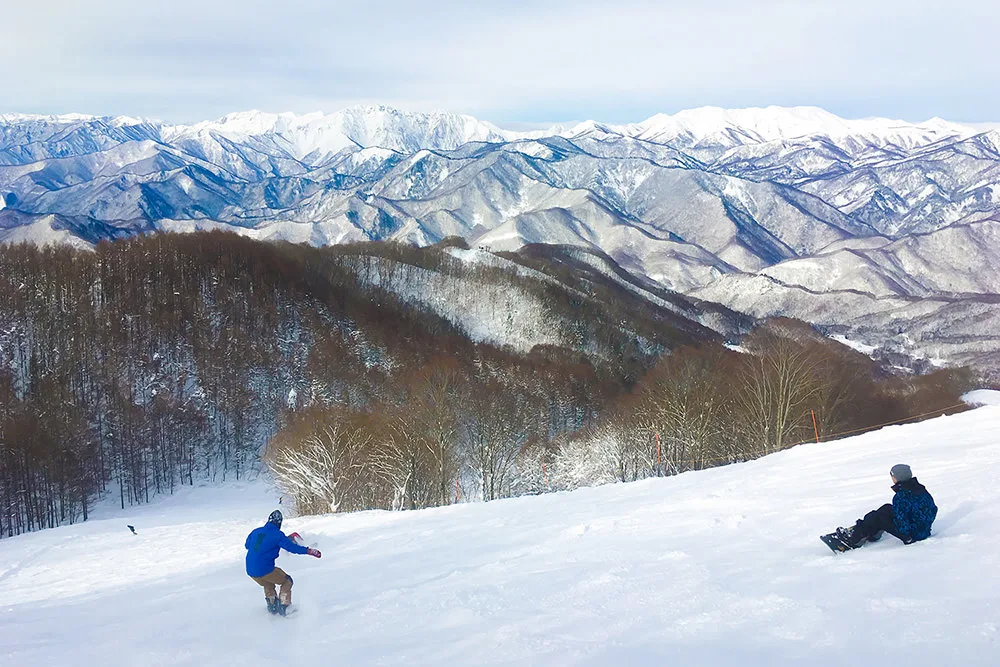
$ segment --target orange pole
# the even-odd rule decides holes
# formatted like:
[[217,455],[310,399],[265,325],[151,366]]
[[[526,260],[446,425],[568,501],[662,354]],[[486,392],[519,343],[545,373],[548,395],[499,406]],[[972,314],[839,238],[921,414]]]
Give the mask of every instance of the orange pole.
[[816,418],[814,410],[811,410],[812,418],[814,429],[816,442],[819,444],[820,440]]

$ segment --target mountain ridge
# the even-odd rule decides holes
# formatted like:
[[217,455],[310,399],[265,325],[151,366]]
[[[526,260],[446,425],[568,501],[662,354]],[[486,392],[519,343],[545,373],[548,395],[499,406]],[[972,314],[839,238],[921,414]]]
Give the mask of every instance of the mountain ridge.
[[[382,239],[426,245],[453,235],[498,252],[536,243],[573,246],[605,252],[626,270],[685,294],[713,294],[722,304],[759,315],[788,314],[820,325],[841,326],[873,312],[869,305],[856,312],[836,302],[843,289],[901,299],[996,293],[997,287],[987,268],[1000,265],[995,219],[1000,219],[1000,133],[937,119],[917,123],[880,119],[845,120],[816,107],[774,107],[728,110],[709,106],[619,126],[592,121],[526,132],[507,131],[464,114],[407,112],[385,106],[366,106],[325,114],[240,112],[189,126],[125,117],[0,115],[0,196],[8,212],[0,241],[92,242],[125,234],[222,228],[259,238],[323,244]],[[742,278],[773,273],[785,287],[751,295],[732,286],[759,284]],[[776,294],[801,287],[828,293],[822,309],[800,303],[801,293]],[[883,313],[885,331],[900,329],[898,317]]]
[[734,108],[707,106],[681,110],[673,114],[657,113],[641,121],[621,124],[610,124],[591,119],[571,124],[560,123],[534,130],[508,130],[469,115],[444,111],[414,112],[387,105],[356,105],[332,112],[314,111],[305,113],[264,111],[256,109],[228,113],[216,119],[187,123],[172,123],[154,118],[123,115],[102,115],[75,113],[53,114],[0,113],[0,124],[39,122],[66,124],[85,122],[104,123],[115,127],[148,126],[161,128],[167,140],[185,133],[207,131],[252,136],[274,132],[280,123],[288,125],[328,124],[341,118],[375,117],[385,115],[412,119],[461,121],[479,129],[485,129],[499,140],[533,139],[550,136],[574,137],[593,128],[638,138],[645,138],[685,132],[699,139],[730,127],[737,127],[749,131],[747,136],[760,142],[794,139],[814,135],[845,136],[854,134],[919,130],[968,136],[995,131],[998,123],[957,124],[937,117],[915,122],[879,117],[846,119],[814,106],[778,106]]

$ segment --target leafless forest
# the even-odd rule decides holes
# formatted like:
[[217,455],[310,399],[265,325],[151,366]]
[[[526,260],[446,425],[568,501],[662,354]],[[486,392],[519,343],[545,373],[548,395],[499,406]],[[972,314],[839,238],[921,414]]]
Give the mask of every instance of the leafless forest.
[[[670,474],[757,457],[802,442],[949,408],[973,380],[965,369],[914,376],[897,374],[791,320],[774,320],[755,326],[733,317],[742,350],[728,350],[721,335],[559,262],[538,248],[505,256],[525,271],[458,262],[440,246],[422,249],[383,243],[318,248],[257,242],[228,233],[157,235],[101,244],[93,251],[13,245],[0,249],[0,531],[5,536],[86,519],[94,502],[112,497],[123,506],[147,502],[182,485],[255,476],[266,466],[302,512],[417,508]],[[472,303],[488,286],[539,304],[562,344],[538,344],[528,350],[474,341],[462,327],[391,289],[404,282],[411,290],[436,290],[435,298]]]

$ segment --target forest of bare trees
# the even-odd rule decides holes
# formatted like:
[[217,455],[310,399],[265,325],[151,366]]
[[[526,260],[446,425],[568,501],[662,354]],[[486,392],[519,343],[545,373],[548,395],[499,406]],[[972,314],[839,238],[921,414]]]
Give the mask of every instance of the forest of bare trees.
[[[413,376],[407,389],[396,401],[345,414],[339,406],[316,406],[313,413],[301,415],[269,444],[267,459],[284,489],[294,496],[303,512],[324,512],[368,508],[401,509],[446,504],[468,498],[482,500],[668,475],[752,459],[818,438],[830,439],[890,422],[963,410],[958,396],[972,385],[967,370],[941,370],[921,377],[887,375],[869,358],[829,342],[801,323],[779,320],[762,325],[747,336],[741,353],[716,345],[678,348],[662,356],[634,387],[619,392],[579,426],[552,429],[545,407],[554,405],[536,390],[538,377],[513,364],[496,373],[483,373],[439,360]],[[343,456],[344,464],[331,463]]]
[[[112,497],[122,508],[200,481],[238,479],[259,473],[262,460],[301,512],[418,508],[671,474],[760,456],[812,438],[816,429],[823,437],[952,406],[971,380],[966,371],[941,371],[921,378],[890,375],[869,359],[829,341],[803,324],[778,320],[757,327],[744,336],[740,353],[726,348],[720,336],[678,320],[533,255],[517,259],[552,280],[488,266],[466,267],[442,250],[373,243],[324,249],[257,242],[225,233],[153,236],[100,244],[94,251],[20,246],[0,247],[0,537],[86,519],[94,502]],[[566,345],[539,345],[528,351],[475,342],[456,325],[388,289],[404,280],[427,289],[449,289],[440,276],[522,293],[542,304]]]
[[828,440],[886,424],[965,410],[958,397],[974,383],[967,369],[941,370],[919,377],[888,375],[867,357],[842,346],[832,345],[802,323],[777,319],[763,324],[745,337],[741,353],[709,346],[679,349],[661,359],[632,390],[616,401],[602,418],[564,442],[549,459],[547,488],[562,489],[613,481],[631,481],[748,460],[817,439]]
[[[363,280],[357,273],[363,263],[386,283],[404,266],[441,264],[443,252],[383,244],[329,249],[256,242],[229,233],[162,235],[101,244],[93,251],[23,245],[0,247],[0,536],[86,519],[93,501],[111,496],[123,507],[201,480],[237,479],[258,473],[263,446],[284,427],[299,423],[298,411],[311,406],[335,406],[339,411],[372,411],[377,406],[416,406],[420,413],[379,412],[387,430],[417,421],[428,425],[425,441],[398,443],[399,451],[413,453],[409,465],[435,471],[426,488],[421,474],[401,484],[400,508],[447,502],[453,495],[456,465],[450,445],[461,427],[443,410],[433,408],[456,395],[458,380],[468,381],[470,367],[500,379],[509,365],[530,376],[551,431],[577,428],[596,413],[616,382],[611,374],[589,365],[547,360],[545,354],[517,355],[493,346],[476,344],[454,325]],[[379,461],[380,470],[399,464],[399,456]]]

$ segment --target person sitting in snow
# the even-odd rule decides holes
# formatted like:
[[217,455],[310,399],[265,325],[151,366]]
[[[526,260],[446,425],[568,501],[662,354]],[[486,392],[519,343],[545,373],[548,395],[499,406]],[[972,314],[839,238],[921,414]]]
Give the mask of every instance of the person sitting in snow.
[[[254,581],[264,588],[268,611],[274,614],[285,615],[287,608],[291,603],[292,578],[281,569],[275,566],[275,561],[281,548],[296,554],[307,554],[320,559],[322,553],[318,550],[299,545],[283,533],[280,529],[283,519],[282,513],[276,509],[269,516],[266,525],[255,529],[248,535],[245,545],[247,550],[246,561],[246,572]],[[276,594],[276,585],[280,591]]]
[[852,548],[858,548],[870,541],[877,541],[885,531],[907,544],[925,539],[930,536],[932,524],[937,514],[937,508],[931,495],[927,490],[912,474],[910,467],[905,464],[898,464],[891,467],[890,474],[893,483],[892,488],[895,494],[892,502],[868,513],[848,529],[838,528],[837,533],[841,540]]

